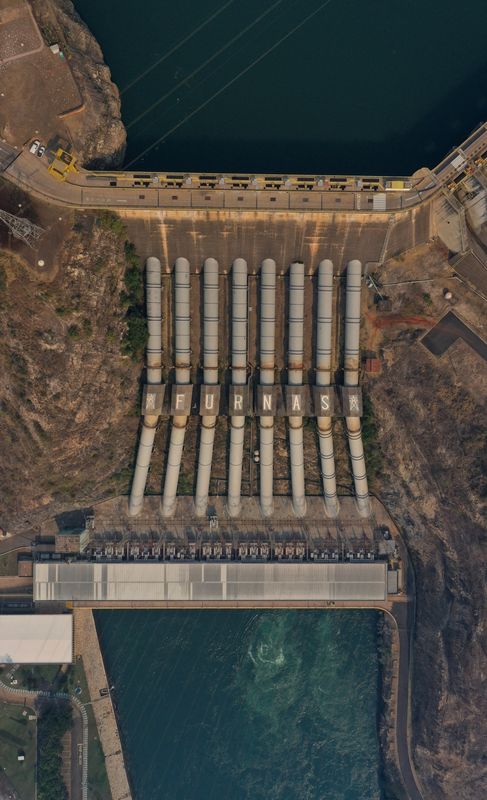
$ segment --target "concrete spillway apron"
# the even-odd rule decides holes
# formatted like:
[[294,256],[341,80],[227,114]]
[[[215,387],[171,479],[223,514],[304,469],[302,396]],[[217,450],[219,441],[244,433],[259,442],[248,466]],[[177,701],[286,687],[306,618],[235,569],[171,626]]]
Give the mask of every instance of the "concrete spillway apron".
[[[162,377],[161,360],[161,264],[157,258],[149,257],[146,263],[146,293],[148,328],[148,342],[146,354],[147,364],[147,386],[161,384]],[[136,516],[141,512],[158,419],[158,415],[145,414],[139,444],[133,481],[129,501],[129,516]]]
[[[190,345],[190,267],[188,259],[179,257],[176,261],[175,268],[175,346],[176,360],[175,369],[177,385],[189,385],[190,381],[191,352]],[[161,508],[161,516],[168,517],[173,516],[175,509],[180,469],[186,429],[188,421],[188,416],[174,416],[173,421]]]
[[[238,258],[233,262],[232,273],[232,385],[237,386],[245,386],[247,382],[247,340],[248,308],[248,280],[247,263],[243,258]],[[230,517],[238,517],[241,509],[241,490],[245,427],[245,416],[235,415],[231,417],[228,492],[227,507]]]
[[[275,352],[275,304],[276,282],[276,265],[273,259],[265,259],[262,264],[261,271],[261,290],[260,307],[261,311],[260,328],[260,386],[274,387]],[[260,502],[262,514],[266,517],[271,516],[274,508],[273,499],[273,460],[274,420],[273,416],[260,416]]]
[[[360,354],[359,349],[361,302],[361,280],[362,266],[359,260],[351,260],[347,266],[345,332],[344,383],[346,387],[358,387]],[[358,512],[364,517],[370,516],[370,504],[361,429],[360,417],[346,417],[346,422]]]
[[[333,287],[333,263],[327,259],[320,262],[318,273],[317,329],[316,334],[316,386],[321,387],[329,387],[331,380],[332,329]],[[326,514],[332,518],[337,517],[339,510],[336,485],[335,463],[332,430],[332,418],[326,414],[317,416],[317,426],[319,442],[321,472]],[[326,400],[321,411],[326,412]]]
[[[207,258],[204,265],[204,384],[217,386],[218,382],[218,332],[219,310],[219,277],[218,262],[213,258]],[[195,512],[197,516],[205,516],[207,509],[213,450],[217,416],[210,414],[202,417],[202,425],[200,441],[195,503]],[[214,396],[206,396],[206,402],[210,402],[210,397],[215,401]]]
[[[303,377],[304,339],[304,264],[300,262],[293,262],[290,267],[289,282],[289,326],[288,349],[288,386],[301,386]],[[303,416],[290,416],[288,420],[289,424],[289,435],[291,474],[292,498],[294,513],[299,517],[305,516],[306,512],[304,469],[303,424]]]

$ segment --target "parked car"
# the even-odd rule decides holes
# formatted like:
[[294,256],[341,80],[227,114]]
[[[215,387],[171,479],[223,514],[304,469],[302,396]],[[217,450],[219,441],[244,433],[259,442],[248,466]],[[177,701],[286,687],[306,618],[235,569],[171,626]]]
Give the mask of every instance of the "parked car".
[[29,149],[30,152],[34,154],[36,154],[38,151],[40,145],[40,141],[38,140],[34,140]]
[[44,145],[40,145],[37,151],[37,155],[38,157],[42,157],[45,152],[46,148]]

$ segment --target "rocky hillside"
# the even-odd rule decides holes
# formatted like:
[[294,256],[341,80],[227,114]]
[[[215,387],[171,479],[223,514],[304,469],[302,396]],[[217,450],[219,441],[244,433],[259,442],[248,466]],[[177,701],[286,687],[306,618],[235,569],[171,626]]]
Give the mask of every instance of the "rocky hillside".
[[136,362],[123,353],[126,347],[128,293],[125,278],[127,272],[134,275],[142,295],[141,271],[133,267],[135,256],[124,246],[125,236],[119,220],[108,215],[83,215],[78,218],[59,255],[58,266],[49,274],[29,267],[20,259],[4,254],[0,256],[0,439],[1,443],[0,482],[2,489],[0,525],[17,530],[39,524],[45,516],[70,507],[89,503],[108,493],[127,492],[139,418],[136,407],[142,360],[140,352]]
[[120,116],[120,96],[117,88],[111,79],[110,71],[104,60],[100,46],[76,11],[71,0],[31,0],[31,6],[45,40],[48,44],[58,43],[66,56],[78,85],[84,102],[84,113],[72,117],[67,120],[79,159],[84,166],[92,168],[113,168],[122,165],[126,143],[126,132]]
[[[417,622],[414,652],[413,723],[415,760],[428,800],[479,800],[487,796],[487,771],[485,761],[487,702],[485,675],[487,593],[485,583],[485,570],[487,478],[487,364],[462,342],[457,342],[442,358],[434,358],[418,340],[425,330],[407,324],[388,330],[383,340],[384,373],[368,385],[378,426],[378,440],[383,456],[380,495],[403,531],[413,560],[417,590]],[[427,293],[422,285],[391,290],[392,312],[438,314],[442,311],[442,283],[435,283]],[[457,283],[447,283],[454,292],[457,313],[482,325],[481,307],[473,294],[465,292]],[[431,256],[423,252],[412,256],[407,265],[391,264],[383,276],[398,279],[398,270],[406,269],[410,277],[416,269],[424,274]]]

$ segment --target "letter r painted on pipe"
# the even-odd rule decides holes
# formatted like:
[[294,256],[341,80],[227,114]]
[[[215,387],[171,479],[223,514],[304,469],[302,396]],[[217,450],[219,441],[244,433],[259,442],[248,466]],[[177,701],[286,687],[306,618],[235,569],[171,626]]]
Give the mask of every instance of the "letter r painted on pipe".
[[228,408],[230,416],[245,416],[250,412],[249,403],[249,389],[247,385],[231,385],[229,388],[229,399]]

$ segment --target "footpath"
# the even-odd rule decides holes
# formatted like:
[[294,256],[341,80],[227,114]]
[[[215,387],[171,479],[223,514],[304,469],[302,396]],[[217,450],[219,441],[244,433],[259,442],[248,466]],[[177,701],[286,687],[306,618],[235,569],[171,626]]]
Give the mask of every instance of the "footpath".
[[105,762],[112,800],[133,800],[128,780],[116,717],[110,693],[105,693],[109,686],[101,652],[93,615],[91,609],[77,608],[73,610],[74,622],[74,639],[75,655],[81,655],[99,736],[105,758]]

